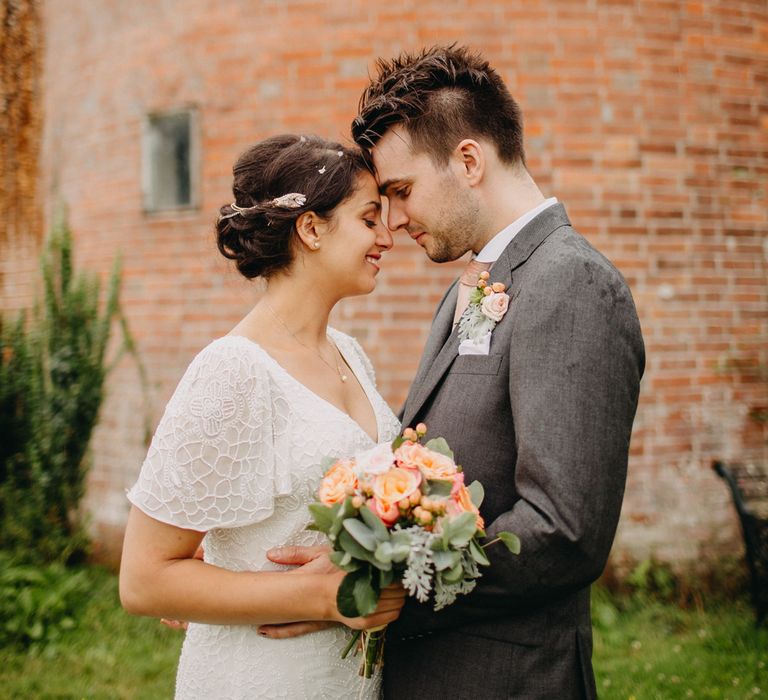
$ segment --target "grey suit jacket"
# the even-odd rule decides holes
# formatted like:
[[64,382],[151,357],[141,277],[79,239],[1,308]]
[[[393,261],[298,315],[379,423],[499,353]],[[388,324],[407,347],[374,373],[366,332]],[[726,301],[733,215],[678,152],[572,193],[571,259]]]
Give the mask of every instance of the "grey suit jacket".
[[541,698],[596,697],[591,665],[590,585],[602,572],[613,540],[623,499],[630,437],[644,364],[644,350],[638,319],[630,292],[619,271],[572,228],[563,207],[557,204],[544,211],[519,232],[491,269],[490,282],[504,282],[510,297],[509,310],[493,331],[490,354],[459,356],[457,331],[452,325],[457,289],[454,282],[440,304],[403,413],[403,426],[426,422],[429,437],[444,436],[464,469],[467,483],[480,479],[487,493],[482,508],[489,538],[503,529],[516,533],[521,538],[522,554],[514,556],[498,543],[488,550],[493,566],[485,570],[476,591],[439,613],[409,600],[399,620],[388,629],[385,670],[385,698],[400,697],[404,678],[410,695],[426,697]]

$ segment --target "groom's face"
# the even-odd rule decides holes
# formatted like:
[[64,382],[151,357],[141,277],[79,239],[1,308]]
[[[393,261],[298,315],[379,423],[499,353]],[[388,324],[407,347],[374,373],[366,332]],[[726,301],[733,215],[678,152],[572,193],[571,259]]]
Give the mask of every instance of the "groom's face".
[[452,168],[451,162],[445,167],[436,164],[426,152],[413,150],[410,137],[401,126],[396,126],[386,132],[373,149],[372,154],[381,194],[388,198],[387,226],[390,230],[405,229],[434,262],[445,262],[457,259],[472,248],[477,227],[478,205],[473,193],[465,187]]

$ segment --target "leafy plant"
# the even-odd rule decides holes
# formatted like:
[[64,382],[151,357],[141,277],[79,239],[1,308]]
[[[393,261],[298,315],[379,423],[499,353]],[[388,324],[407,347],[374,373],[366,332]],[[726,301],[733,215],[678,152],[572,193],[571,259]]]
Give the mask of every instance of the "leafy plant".
[[42,646],[57,641],[68,631],[76,626],[78,617],[88,598],[92,587],[87,570],[71,571],[61,563],[57,562],[44,566],[32,565],[18,562],[6,553],[0,552],[0,646],[19,646],[27,648],[36,645]]
[[[106,377],[123,352],[137,354],[119,305],[120,265],[116,260],[109,278],[104,305],[100,304],[100,281],[95,274],[73,271],[72,234],[63,222],[55,225],[42,256],[43,295],[29,315],[23,314],[14,322],[0,322],[0,426],[4,435],[0,455],[0,547],[30,561],[73,561],[82,559],[89,546],[80,507],[87,470],[86,454],[104,396]],[[105,359],[112,328],[116,320],[122,328],[122,341],[115,359],[110,363]]]

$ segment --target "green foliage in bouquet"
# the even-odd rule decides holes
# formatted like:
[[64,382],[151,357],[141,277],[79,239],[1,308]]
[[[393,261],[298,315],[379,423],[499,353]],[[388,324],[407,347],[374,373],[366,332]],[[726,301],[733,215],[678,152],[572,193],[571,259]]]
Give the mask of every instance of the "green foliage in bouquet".
[[[84,493],[87,468],[87,450],[103,399],[106,376],[125,350],[137,355],[119,304],[120,266],[117,260],[109,278],[105,302],[100,304],[100,284],[97,275],[73,271],[72,237],[65,223],[55,225],[42,256],[43,296],[29,315],[23,314],[15,321],[0,319],[0,461],[0,548],[31,562],[80,561],[88,550],[88,540],[79,506]],[[122,340],[116,359],[108,364],[106,354],[113,322],[121,324]]]
[[[413,585],[421,594],[418,598],[424,602],[432,588],[430,577],[434,574],[437,602],[440,607],[453,601],[441,602],[439,593],[454,588],[456,593],[469,591],[455,588],[480,576],[476,565],[489,566],[490,562],[483,547],[476,539],[485,533],[478,532],[476,514],[469,512],[444,520],[440,535],[433,535],[418,527],[388,529],[371,509],[364,505],[356,509],[353,498],[349,497],[329,507],[315,502],[308,507],[315,523],[309,528],[325,533],[334,547],[329,559],[347,573],[338,591],[337,604],[339,611],[347,617],[367,616],[374,612],[382,589],[400,579],[396,574],[411,568],[414,574]],[[498,539],[516,554],[520,551],[520,540],[511,533],[501,533]],[[476,507],[481,505],[483,493],[481,483],[475,482],[469,487]],[[426,482],[425,493],[438,495],[444,488],[439,479]],[[419,571],[419,552],[423,554],[423,565]]]

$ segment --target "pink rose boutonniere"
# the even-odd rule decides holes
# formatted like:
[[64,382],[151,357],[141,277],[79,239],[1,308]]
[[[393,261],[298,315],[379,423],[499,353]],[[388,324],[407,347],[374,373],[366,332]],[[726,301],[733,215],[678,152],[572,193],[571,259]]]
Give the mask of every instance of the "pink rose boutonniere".
[[459,341],[469,341],[475,343],[481,343],[490,334],[508,311],[509,301],[509,295],[505,293],[505,285],[499,282],[489,283],[489,273],[485,271],[479,274],[478,286],[471,292],[467,308],[462,315],[459,321]]

